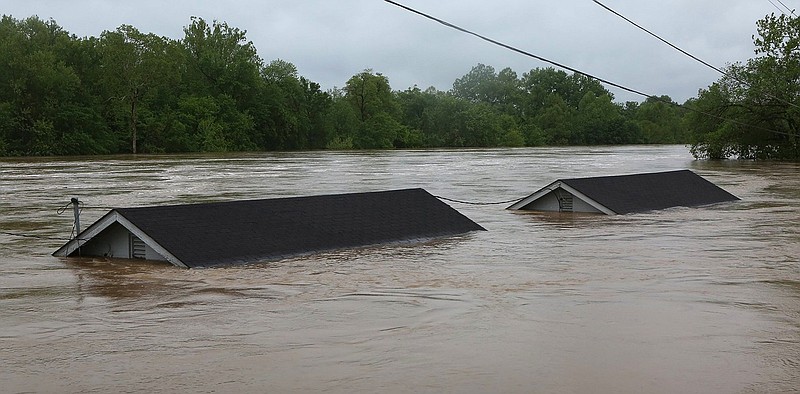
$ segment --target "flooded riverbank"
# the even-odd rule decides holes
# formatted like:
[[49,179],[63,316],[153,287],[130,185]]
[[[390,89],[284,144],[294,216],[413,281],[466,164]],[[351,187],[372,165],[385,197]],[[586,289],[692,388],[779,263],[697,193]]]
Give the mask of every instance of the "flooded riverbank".
[[[420,392],[676,393],[793,392],[800,386],[800,180],[798,164],[735,162],[697,162],[680,146],[300,153],[82,158],[0,159],[0,379],[8,392]],[[571,216],[510,212],[502,205],[449,204],[489,230],[420,244],[387,246],[326,253],[241,267],[187,270],[159,264],[120,260],[55,258],[49,255],[71,236],[72,213],[57,213],[74,196],[85,202],[82,220],[87,226],[113,207],[294,196],[421,187],[438,196],[474,202],[505,201],[527,195],[557,178],[648,172],[688,168],[743,199],[739,202],[621,216]]]

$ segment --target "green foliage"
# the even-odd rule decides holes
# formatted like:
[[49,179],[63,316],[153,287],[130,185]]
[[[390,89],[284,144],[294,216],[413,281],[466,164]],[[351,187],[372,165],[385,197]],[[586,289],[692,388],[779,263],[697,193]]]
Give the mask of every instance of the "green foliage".
[[511,110],[520,98],[520,83],[515,72],[509,68],[501,70],[500,73],[496,73],[493,67],[481,64],[476,65],[469,73],[454,82],[452,92],[454,96],[474,103],[484,103],[499,107],[506,111]]
[[650,97],[638,107],[633,120],[641,130],[644,138],[648,143],[666,144],[689,143],[689,137],[685,127],[682,126],[683,115],[685,111],[679,108],[669,96],[662,96],[658,98]]
[[389,83],[388,78],[379,73],[373,73],[372,70],[366,70],[354,76],[348,80],[344,89],[345,93],[344,99],[353,107],[362,122],[365,122],[372,117],[382,113],[386,113],[393,116],[397,115],[397,104]]
[[140,32],[132,26],[123,25],[113,32],[104,32],[97,44],[102,64],[101,85],[102,90],[100,94],[108,100],[107,111],[114,114],[110,117],[119,135],[119,140],[130,140],[130,152],[137,153],[141,130],[145,134],[149,131],[140,118],[143,113],[158,109],[160,96],[167,95],[166,87],[180,82],[179,65],[180,53],[176,43],[166,38]]
[[[4,15],[0,23],[0,106],[0,155],[59,155],[228,151],[332,149],[378,149],[444,147],[477,147],[633,143],[673,143],[686,141],[683,113],[659,100],[624,106],[613,103],[613,96],[597,81],[548,68],[531,70],[520,77],[510,67],[498,71],[480,63],[454,82],[451,91],[413,88],[394,92],[386,76],[368,69],[351,76],[342,89],[323,91],[320,85],[299,75],[296,66],[284,60],[263,61],[244,31],[220,22],[193,17],[178,40],[139,31],[125,24],[98,37],[78,38],[67,33],[54,20],[44,21],[34,17],[19,21]],[[765,46],[765,51],[794,53],[786,46]],[[756,152],[738,143],[731,150]],[[762,149],[753,154],[762,155],[769,151]]]
[[687,116],[686,123],[692,131],[691,153],[697,158],[720,159],[728,158],[757,159],[800,160],[800,68],[800,18],[783,15],[776,16],[772,14],[757,22],[758,37],[754,37],[757,57],[749,60],[746,64],[735,64],[728,67],[726,75],[707,89],[702,90],[698,98],[688,103],[697,113]]
[[226,23],[214,21],[210,26],[204,19],[192,16],[190,25],[184,28],[184,34],[183,45],[187,55],[187,73],[191,82],[189,86],[195,94],[210,94],[214,96],[221,94],[226,94],[239,102],[246,102],[253,99],[260,84],[260,72],[263,67],[263,60],[258,56],[254,44],[246,39],[246,32],[230,26]]

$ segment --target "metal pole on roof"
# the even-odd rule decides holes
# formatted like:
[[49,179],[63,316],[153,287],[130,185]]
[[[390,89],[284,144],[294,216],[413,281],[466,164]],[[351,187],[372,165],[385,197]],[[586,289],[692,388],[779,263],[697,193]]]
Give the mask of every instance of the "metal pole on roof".
[[74,218],[75,227],[76,231],[76,238],[77,238],[81,231],[80,220],[80,211],[79,206],[80,202],[77,198],[73,198],[72,197],[71,202],[73,206]]

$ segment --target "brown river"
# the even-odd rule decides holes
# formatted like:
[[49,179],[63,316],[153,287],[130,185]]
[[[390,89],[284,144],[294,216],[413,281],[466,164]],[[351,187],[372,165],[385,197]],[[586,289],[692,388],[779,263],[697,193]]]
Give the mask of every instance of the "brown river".
[[[779,393],[800,391],[800,164],[694,161],[684,146],[637,146],[633,147],[282,153],[216,155],[0,159],[0,393],[35,393],[190,392],[199,393]],[[59,258],[50,255],[69,238],[73,222],[71,209],[58,213],[75,196],[85,203],[81,218],[84,228],[107,212],[108,208],[370,191],[422,187],[434,195],[472,202],[498,202],[527,196],[555,179],[681,169],[690,169],[741,198],[740,202],[617,216],[519,213],[505,210],[506,205],[449,204],[489,230],[418,244],[390,245],[327,253],[237,267],[187,270],[145,261]]]

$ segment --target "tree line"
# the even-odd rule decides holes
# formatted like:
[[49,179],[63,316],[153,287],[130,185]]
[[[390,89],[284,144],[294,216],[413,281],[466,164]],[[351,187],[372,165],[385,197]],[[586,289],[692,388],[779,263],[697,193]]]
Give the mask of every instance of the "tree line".
[[[221,22],[192,18],[180,40],[140,32],[134,26],[124,25],[95,37],[77,38],[52,21],[31,17],[21,21],[4,15],[0,24],[0,144],[0,156],[339,149],[366,149],[623,144],[659,144],[692,143],[695,156],[716,158],[737,150],[724,143],[729,137],[717,130],[736,127],[698,114],[716,110],[720,95],[716,84],[682,105],[702,110],[688,111],[667,96],[651,97],[641,102],[616,103],[613,94],[594,79],[549,68],[536,68],[520,75],[509,68],[498,70],[480,63],[454,82],[450,91],[414,87],[393,91],[387,76],[369,69],[355,74],[341,87],[323,91],[320,85],[299,75],[295,65],[283,60],[263,61],[244,31]],[[736,116],[733,109],[719,118]]]

